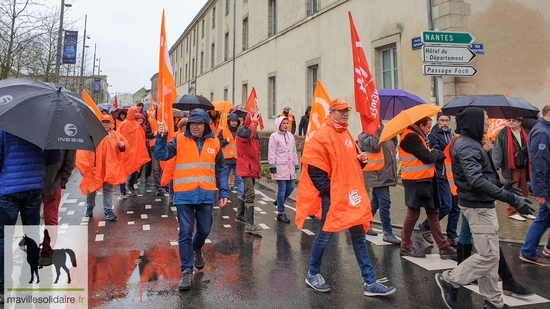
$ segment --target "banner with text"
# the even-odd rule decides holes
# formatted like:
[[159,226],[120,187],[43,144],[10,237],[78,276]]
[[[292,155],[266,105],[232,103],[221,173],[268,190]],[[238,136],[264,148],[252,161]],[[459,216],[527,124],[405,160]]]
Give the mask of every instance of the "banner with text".
[[78,35],[78,31],[65,31],[64,37],[63,52],[62,63],[65,64],[76,64],[77,51]]

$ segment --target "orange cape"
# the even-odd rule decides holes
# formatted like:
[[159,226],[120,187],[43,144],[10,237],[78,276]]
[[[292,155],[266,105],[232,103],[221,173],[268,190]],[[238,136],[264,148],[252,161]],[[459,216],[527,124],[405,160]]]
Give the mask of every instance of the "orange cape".
[[128,141],[126,145],[126,158],[125,165],[127,173],[130,174],[141,170],[142,165],[150,161],[150,159],[146,144],[145,132],[144,131],[136,118],[136,111],[137,107],[133,106],[128,111],[127,118],[120,126],[118,130]]
[[[360,164],[357,158],[357,151],[353,139],[347,130],[338,133],[333,126],[329,116],[324,124],[306,144],[301,161],[303,165],[303,169],[307,171],[307,166],[312,165],[328,173],[331,183],[331,205],[323,228],[324,232],[337,232],[361,224],[367,230],[373,220],[370,201],[365,187]],[[319,196],[319,192],[314,186],[307,172],[302,175],[297,189],[296,218],[295,222],[299,229],[302,229],[306,217],[310,215],[316,215],[320,217],[321,209],[321,202]]]
[[94,192],[102,188],[104,182],[114,185],[125,183],[128,175],[124,163],[127,157],[127,152],[119,152],[118,143],[119,139],[127,145],[127,141],[122,135],[111,130],[109,135],[104,138],[98,146],[95,152],[84,150],[77,150],[76,166],[82,175],[82,180],[80,186],[81,191],[84,196],[88,192]]

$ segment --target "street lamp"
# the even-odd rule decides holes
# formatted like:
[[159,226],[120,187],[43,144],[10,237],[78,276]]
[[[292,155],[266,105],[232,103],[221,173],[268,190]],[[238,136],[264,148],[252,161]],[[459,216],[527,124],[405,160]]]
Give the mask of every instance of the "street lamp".
[[87,37],[89,40],[89,36],[86,35],[87,15],[85,15],[85,22],[84,29],[83,42],[82,57],[81,66],[81,70],[80,74],[81,78],[81,87],[80,91],[82,94],[84,87],[84,66],[86,51],[86,47],[89,47],[86,45],[86,41]]
[[62,44],[63,28],[64,8],[67,7],[72,7],[72,4],[65,4],[65,0],[61,0],[60,24],[59,29],[58,38],[57,49],[57,53],[55,71],[55,82],[59,84],[59,77],[62,52]]

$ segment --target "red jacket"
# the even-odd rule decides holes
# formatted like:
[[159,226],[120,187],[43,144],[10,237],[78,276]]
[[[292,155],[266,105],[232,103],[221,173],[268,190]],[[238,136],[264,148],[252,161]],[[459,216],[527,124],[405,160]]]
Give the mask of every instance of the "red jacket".
[[243,126],[238,130],[236,139],[237,155],[238,156],[237,163],[237,175],[243,177],[253,177],[256,179],[260,179],[260,145],[257,136],[257,131],[258,121],[251,121],[252,113],[248,113]]

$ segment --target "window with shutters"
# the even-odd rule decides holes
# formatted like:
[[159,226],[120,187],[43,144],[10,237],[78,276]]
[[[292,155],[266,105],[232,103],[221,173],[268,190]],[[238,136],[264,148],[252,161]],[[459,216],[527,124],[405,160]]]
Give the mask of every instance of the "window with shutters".
[[306,101],[307,99],[307,105],[311,105],[313,98],[315,90],[317,83],[319,66],[316,64],[307,67],[307,86],[306,84],[307,89],[306,90],[307,96]]
[[397,48],[394,46],[389,48],[381,50],[381,57],[382,79],[382,88],[387,89],[399,89],[398,76]]
[[201,24],[202,27],[201,32],[201,38],[204,38],[205,34],[205,21],[206,20],[202,19]]
[[224,61],[227,61],[229,58],[229,32],[226,32],[224,36]]
[[306,4],[307,14],[308,16],[317,13],[319,10],[319,5],[320,0],[306,0]]
[[213,7],[212,12],[212,29],[216,28],[215,27],[216,13],[216,7]]
[[269,112],[270,118],[275,118],[277,117],[276,98],[276,76],[272,76],[268,78],[268,98]]
[[230,0],[225,0],[225,15],[228,15],[230,11]]
[[215,64],[215,43],[212,43],[211,46],[211,55],[210,53],[211,58],[210,60],[211,64],[211,68],[214,68]]
[[202,75],[204,68],[204,51],[201,51],[200,58],[200,72]]
[[248,85],[247,83],[243,83],[242,86],[242,103],[241,101],[242,106],[246,106],[246,104],[248,100]]

